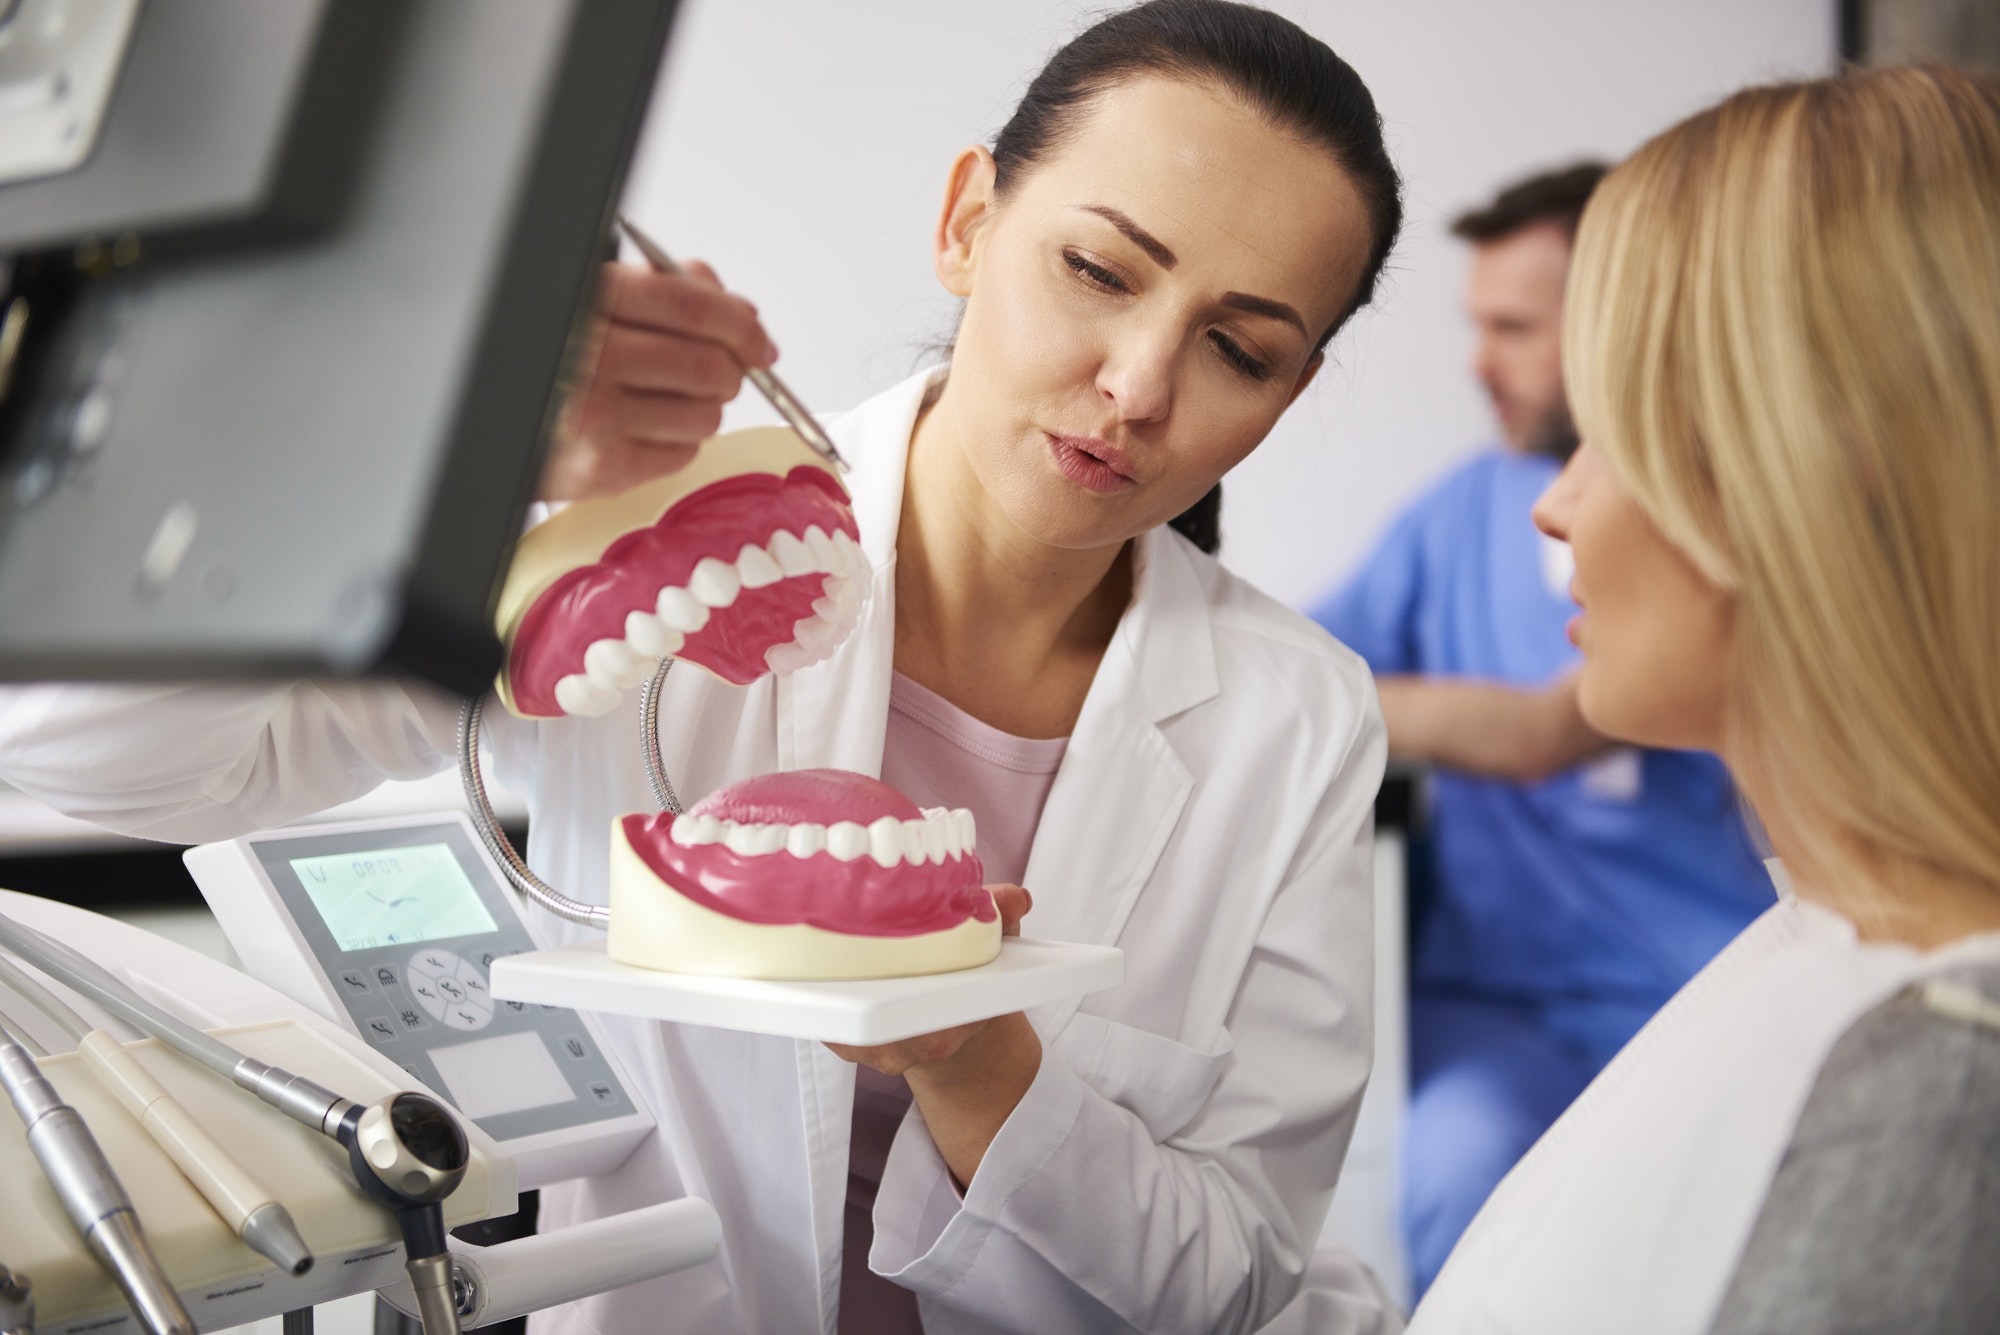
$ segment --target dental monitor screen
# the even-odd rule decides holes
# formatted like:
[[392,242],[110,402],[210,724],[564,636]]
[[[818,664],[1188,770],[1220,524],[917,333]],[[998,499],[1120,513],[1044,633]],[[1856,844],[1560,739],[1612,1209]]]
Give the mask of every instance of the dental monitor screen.
[[351,952],[391,944],[410,944],[492,932],[498,927],[448,845],[438,843],[289,860],[319,915],[342,951]]

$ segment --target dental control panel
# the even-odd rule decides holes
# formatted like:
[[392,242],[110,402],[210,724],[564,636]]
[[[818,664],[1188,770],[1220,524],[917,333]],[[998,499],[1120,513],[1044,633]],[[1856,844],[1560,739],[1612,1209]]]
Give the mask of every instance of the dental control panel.
[[652,1125],[584,1015],[565,1007],[493,999],[488,982],[494,960],[535,949],[520,908],[462,812],[275,830],[187,850],[185,862],[248,973],[358,1034],[516,1154],[525,1186],[614,1169]]

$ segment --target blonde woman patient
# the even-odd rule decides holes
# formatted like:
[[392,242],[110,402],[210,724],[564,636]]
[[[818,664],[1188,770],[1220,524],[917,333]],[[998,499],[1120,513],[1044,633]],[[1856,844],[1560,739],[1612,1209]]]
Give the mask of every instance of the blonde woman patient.
[[1944,69],[1900,68],[1743,92],[1659,136],[1606,178],[1580,226],[1568,304],[1565,371],[1585,445],[1537,506],[1537,524],[1575,549],[1582,712],[1599,731],[1638,744],[1718,751],[1767,831],[1781,898],[1642,1031],[1497,1189],[1414,1316],[1413,1331],[1826,1331],[1973,1332],[2000,1317],[2000,910],[2000,185],[2000,81]]

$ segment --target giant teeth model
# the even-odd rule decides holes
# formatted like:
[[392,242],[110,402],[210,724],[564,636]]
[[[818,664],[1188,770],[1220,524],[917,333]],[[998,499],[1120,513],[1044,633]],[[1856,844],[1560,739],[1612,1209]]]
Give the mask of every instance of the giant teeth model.
[[772,670],[784,675],[830,656],[857,622],[872,579],[846,490],[821,459],[787,428],[758,428],[711,439],[684,469],[614,496],[574,503],[526,533],[518,547],[495,616],[507,652],[497,689],[507,708],[524,717],[606,714],[666,656],[679,657],[741,686]]
[[849,979],[943,972],[987,963],[999,953],[1002,928],[974,846],[974,822],[969,810],[921,809],[893,787],[858,773],[822,769],[776,773],[723,787],[681,815],[626,815],[613,824],[608,954],[622,963],[680,972],[772,979]]

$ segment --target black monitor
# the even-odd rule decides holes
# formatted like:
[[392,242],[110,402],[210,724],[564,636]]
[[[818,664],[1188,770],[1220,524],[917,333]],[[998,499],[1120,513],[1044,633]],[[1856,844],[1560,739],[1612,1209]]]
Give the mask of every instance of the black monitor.
[[499,658],[488,615],[496,581],[532,494],[567,352],[588,308],[617,195],[666,41],[675,0],[0,0],[0,678],[22,680],[401,673],[469,694],[483,688]]

